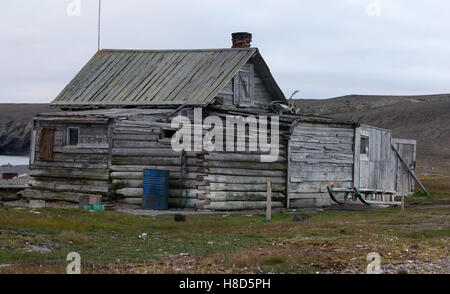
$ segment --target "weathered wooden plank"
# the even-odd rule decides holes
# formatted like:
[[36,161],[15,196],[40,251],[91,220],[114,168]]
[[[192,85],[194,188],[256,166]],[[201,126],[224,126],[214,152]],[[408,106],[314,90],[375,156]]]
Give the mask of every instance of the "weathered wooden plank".
[[[157,142],[159,137],[159,135],[154,135],[136,134],[114,134],[113,137],[114,140],[124,140],[143,141],[152,141]],[[168,143],[170,144],[170,140]],[[162,142],[160,141],[159,141],[160,143]]]
[[[182,194],[180,194],[180,189],[169,189],[169,197],[173,197],[177,198],[181,195],[186,195],[186,191],[188,192],[187,194],[188,198],[194,198],[199,196],[205,194],[205,191],[197,189],[182,189]],[[117,189],[116,192],[117,194],[122,195],[126,198],[142,198],[143,196],[143,189],[141,188],[123,188],[121,189]]]
[[112,151],[113,156],[139,156],[160,157],[177,157],[181,156],[181,152],[176,152],[170,149],[154,148],[114,148]]
[[65,183],[57,182],[51,182],[35,180],[30,180],[30,184],[32,188],[38,188],[51,190],[56,192],[55,190],[61,191],[74,192],[100,193],[105,193],[109,191],[109,187],[106,181],[104,186],[79,185],[74,185]]
[[39,167],[39,166],[46,167],[60,167],[69,168],[90,169],[107,169],[108,165],[104,163],[94,163],[74,162],[55,162],[57,161],[50,162],[42,161],[38,161],[33,165]]
[[[290,182],[289,187],[289,192],[292,193],[309,193],[320,192],[324,193],[328,191],[327,190],[326,187],[329,186],[335,182],[329,181],[324,181],[322,182],[312,182],[294,183]],[[344,187],[352,186],[352,182],[348,182],[339,182],[339,186]]]
[[[169,187],[172,188],[184,188],[188,188],[195,189],[200,185],[206,185],[203,182],[195,180],[191,180],[183,179],[182,183],[180,185],[180,180],[176,178],[172,178],[170,179],[169,180]],[[143,180],[141,179],[113,179],[111,183],[124,185],[124,187],[131,188],[142,188],[143,186]]]
[[210,160],[208,161],[207,161],[206,165],[210,167],[221,168],[235,168],[240,169],[263,170],[273,170],[284,171],[288,168],[286,163],[273,163],[251,162],[253,163],[249,164],[246,162],[238,162],[214,160]]
[[165,148],[169,148],[165,145],[161,145],[159,142],[155,141],[149,141],[129,140],[115,140],[113,146],[115,148]]
[[211,167],[209,168],[208,169],[208,174],[215,175],[213,174],[220,175],[232,175],[239,176],[237,175],[248,176],[252,176],[273,177],[285,177],[286,173],[285,171],[261,170],[248,169],[242,168],[238,169],[232,168],[215,168]]
[[[225,153],[211,153],[206,155],[205,154],[205,159],[208,160],[231,161],[242,162],[261,162],[261,155],[253,154],[247,154]],[[285,157],[280,156],[274,161],[277,162],[284,162],[286,161]]]
[[[214,201],[220,201],[218,202],[225,201],[264,201],[267,196],[267,192],[223,192],[211,191],[207,197],[207,200]],[[278,192],[272,192],[272,200],[281,200],[285,198],[285,194]]]
[[[241,184],[263,184],[267,182],[267,177],[261,176],[240,176],[220,175],[213,175],[211,174],[207,176],[204,179],[212,183],[220,183]],[[273,184],[285,184],[286,182],[286,178],[284,177],[271,177],[271,180]]]
[[152,128],[145,128],[131,127],[127,128],[123,127],[115,127],[113,131],[115,135],[116,134],[128,134],[143,135],[147,135],[153,137],[154,139],[155,140],[159,138],[159,136],[160,130],[156,131]]
[[41,168],[33,166],[34,167],[30,167],[30,176],[35,177],[41,176],[44,177],[67,178],[91,179],[102,180],[109,180],[109,171],[104,169],[85,169],[67,168],[63,168],[49,167]]
[[321,192],[313,193],[295,193],[291,192],[289,195],[289,198],[293,200],[294,199],[323,199],[327,197],[330,197],[325,193],[319,193]]
[[[110,169],[113,172],[141,172],[146,169],[167,170],[165,171],[173,172],[177,172],[177,174],[180,170],[180,166],[166,166],[156,165],[152,166],[146,165],[112,165]],[[187,165],[186,170],[188,173],[192,172],[196,172],[200,169],[196,166],[188,166]]]
[[112,164],[115,165],[152,165],[175,166],[179,166],[181,165],[181,161],[180,157],[164,158],[166,157],[147,157],[125,156],[113,156],[112,159]]
[[42,190],[37,190],[27,189],[20,192],[21,198],[30,199],[37,199],[51,201],[64,201],[78,203],[80,197],[84,196],[91,197],[96,197],[99,195],[95,194],[78,193],[70,192],[54,192]]
[[[266,207],[266,201],[234,201],[214,202],[210,202],[206,201],[204,205],[204,209],[219,210],[236,210],[259,209],[265,209]],[[278,201],[272,201],[272,208],[282,208],[283,206],[282,202]]]
[[[229,191],[260,192],[266,191],[268,185],[264,184],[240,184],[218,183],[210,183],[210,187],[209,185],[211,191]],[[277,192],[284,192],[286,188],[286,185],[280,184],[276,184],[272,186],[272,191]]]
[[88,163],[107,163],[109,158],[107,154],[79,154],[59,153],[54,153],[53,156],[53,160],[59,162],[69,162]]
[[[143,172],[112,172],[111,174],[111,178],[113,179],[122,180],[120,179],[126,180],[130,180],[134,179],[143,180]],[[184,179],[196,179],[200,176],[204,176],[203,175],[202,173],[184,173],[183,176]],[[180,172],[170,172],[169,175],[170,178],[176,179],[180,178]]]
[[351,173],[330,173],[322,172],[324,173],[318,172],[305,172],[301,173],[298,173],[294,174],[290,177],[290,181],[294,183],[297,182],[304,182],[325,181],[341,181],[348,182],[352,181],[353,178]]

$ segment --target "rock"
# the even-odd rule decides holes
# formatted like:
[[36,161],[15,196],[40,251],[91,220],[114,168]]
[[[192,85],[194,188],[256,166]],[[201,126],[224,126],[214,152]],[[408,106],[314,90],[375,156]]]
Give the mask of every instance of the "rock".
[[309,216],[307,215],[292,215],[291,220],[295,222],[305,222],[309,220]]
[[186,215],[176,214],[175,213],[174,218],[175,222],[185,222],[187,217]]
[[46,206],[46,204],[45,200],[30,200],[29,203],[29,207],[32,208],[42,208]]

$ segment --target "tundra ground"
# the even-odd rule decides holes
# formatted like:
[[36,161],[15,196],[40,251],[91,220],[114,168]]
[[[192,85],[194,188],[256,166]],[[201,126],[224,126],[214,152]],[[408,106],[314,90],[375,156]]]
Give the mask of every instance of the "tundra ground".
[[[264,214],[238,214],[188,215],[186,222],[174,222],[173,215],[151,216],[130,215],[111,211],[93,212],[72,209],[5,207],[0,213],[0,273],[65,273],[67,264],[66,257],[69,252],[78,252],[81,256],[81,273],[336,273],[365,273],[368,262],[366,258],[369,252],[378,252],[381,256],[382,271],[386,273],[450,273],[450,265],[448,240],[450,233],[449,217],[450,213],[450,195],[440,190],[432,192],[432,200],[427,200],[421,192],[408,199],[405,212],[401,212],[399,208],[358,211],[327,210],[309,214],[308,222],[292,222],[290,213],[280,212],[274,214],[271,222],[264,222]],[[447,188],[448,182],[433,179],[439,188]]]

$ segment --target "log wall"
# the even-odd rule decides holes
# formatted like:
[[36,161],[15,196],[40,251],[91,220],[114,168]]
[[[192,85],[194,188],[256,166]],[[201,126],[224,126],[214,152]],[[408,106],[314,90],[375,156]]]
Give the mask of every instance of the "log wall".
[[122,196],[121,202],[133,204],[141,204],[143,195],[143,169],[157,169],[169,171],[169,207],[177,207],[200,208],[205,198],[205,188],[202,152],[181,152],[173,152],[170,139],[163,136],[163,130],[171,130],[170,123],[164,123],[152,121],[118,120],[113,125],[113,144],[111,152],[111,182],[117,187],[116,193]]
[[[41,121],[37,120],[34,124],[33,137],[34,144],[31,148],[30,177],[30,185],[33,190],[52,192],[66,192],[96,194],[106,194],[109,190],[109,150],[110,142],[108,136],[108,125],[106,121],[102,123],[89,123],[88,121],[81,123],[75,123],[71,121]],[[47,144],[53,143],[52,157],[44,159],[40,154],[41,139],[42,129],[54,129],[53,141]],[[67,127],[75,127],[79,128],[79,144],[76,146],[67,146]]]

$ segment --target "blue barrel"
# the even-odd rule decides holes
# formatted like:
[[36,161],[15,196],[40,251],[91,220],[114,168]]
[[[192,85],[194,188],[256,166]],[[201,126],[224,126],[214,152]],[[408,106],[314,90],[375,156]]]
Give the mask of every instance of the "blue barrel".
[[143,189],[143,206],[145,209],[162,210],[168,210],[168,202],[169,180],[169,171],[159,170],[146,169],[144,170]]

